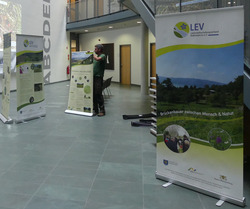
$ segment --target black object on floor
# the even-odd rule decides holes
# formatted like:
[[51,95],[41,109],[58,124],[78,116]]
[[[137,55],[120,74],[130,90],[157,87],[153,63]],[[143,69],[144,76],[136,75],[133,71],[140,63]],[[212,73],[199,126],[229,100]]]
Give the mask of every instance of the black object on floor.
[[137,126],[135,127],[144,126],[152,126],[151,123],[139,122],[137,121],[133,122],[132,120],[131,125],[132,126]]
[[155,120],[149,119],[140,119],[139,121],[143,123],[151,123],[149,124],[154,123],[155,123]]
[[125,120],[129,119],[133,119],[144,118],[155,117],[155,115],[151,113],[150,114],[146,114],[134,115],[123,115],[123,119]]

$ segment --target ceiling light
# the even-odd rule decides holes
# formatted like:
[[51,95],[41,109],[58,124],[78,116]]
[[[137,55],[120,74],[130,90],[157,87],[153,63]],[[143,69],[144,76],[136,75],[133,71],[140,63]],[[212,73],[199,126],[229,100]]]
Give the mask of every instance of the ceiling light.
[[7,5],[7,2],[3,1],[0,0],[0,4],[5,5]]
[[107,27],[110,29],[111,29],[114,27],[112,26]]
[[142,23],[140,22],[142,21],[137,21],[138,24]]
[[85,30],[85,32],[88,32],[88,30]]

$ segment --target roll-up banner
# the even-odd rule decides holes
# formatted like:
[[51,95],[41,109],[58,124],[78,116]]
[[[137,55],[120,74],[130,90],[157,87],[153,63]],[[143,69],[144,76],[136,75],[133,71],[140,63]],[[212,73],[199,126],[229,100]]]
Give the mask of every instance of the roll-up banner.
[[43,65],[43,37],[41,36],[21,35],[17,35],[16,58],[16,67],[17,97],[17,114],[16,123],[40,117],[46,115],[45,105],[44,90]]
[[70,85],[69,97],[67,110],[64,112],[67,113],[88,116],[93,116],[93,52],[87,51],[82,51],[80,52],[73,52],[72,55],[72,67]]
[[10,91],[11,71],[11,33],[6,33],[8,34],[4,34],[4,42],[3,61],[3,69],[2,88],[2,107],[1,111],[0,118],[3,122],[4,123],[11,123],[14,121],[9,117],[10,107]]
[[157,165],[156,178],[172,182],[241,206],[245,206],[245,199],[243,195],[243,75],[244,45],[243,41],[244,25],[243,19],[244,15],[243,7],[221,9],[200,11],[161,16],[156,17],[156,29],[157,103]]

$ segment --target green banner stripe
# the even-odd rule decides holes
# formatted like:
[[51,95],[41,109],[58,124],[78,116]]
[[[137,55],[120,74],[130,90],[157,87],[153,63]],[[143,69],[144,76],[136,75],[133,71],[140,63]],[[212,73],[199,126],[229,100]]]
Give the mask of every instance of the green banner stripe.
[[244,40],[241,40],[233,42],[230,43],[214,45],[202,45],[190,44],[186,44],[170,46],[158,49],[157,51],[156,49],[156,57],[158,57],[162,55],[173,51],[185,49],[211,49],[227,47],[235,45],[242,43],[244,43]]
[[34,53],[34,54],[43,52],[43,50],[39,51],[21,51],[16,53],[16,55],[17,57],[24,54],[29,53]]
[[18,107],[17,106],[17,111],[18,111],[24,107],[30,105],[37,104],[43,102],[45,99],[42,100],[37,102],[29,103],[24,104]]

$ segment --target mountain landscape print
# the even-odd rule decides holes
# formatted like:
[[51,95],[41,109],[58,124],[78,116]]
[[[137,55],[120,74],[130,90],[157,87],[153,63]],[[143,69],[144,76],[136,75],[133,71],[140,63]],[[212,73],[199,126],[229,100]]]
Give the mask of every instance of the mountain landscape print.
[[242,126],[243,120],[243,43],[231,46],[219,48],[201,49],[185,49],[169,52],[157,57],[157,126],[157,133],[161,135],[168,126],[175,124],[185,128],[191,137],[192,142],[205,144],[211,146],[211,135],[209,138],[209,133],[216,128],[218,128],[228,135],[230,138],[230,146],[215,146],[213,141],[213,146],[223,150],[228,149],[232,145],[232,147],[242,144],[243,134],[243,130]]

